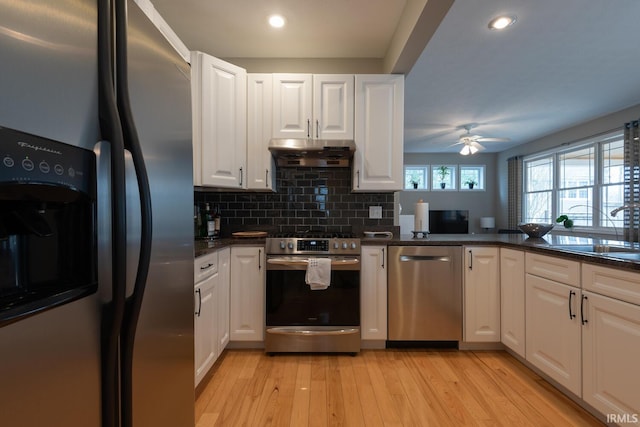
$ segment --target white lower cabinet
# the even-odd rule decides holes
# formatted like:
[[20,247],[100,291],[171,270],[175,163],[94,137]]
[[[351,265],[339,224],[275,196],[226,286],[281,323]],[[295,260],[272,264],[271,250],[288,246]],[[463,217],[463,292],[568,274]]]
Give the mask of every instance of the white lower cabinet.
[[195,310],[194,317],[194,353],[195,375],[195,385],[197,386],[213,365],[219,354],[219,349],[217,337],[218,324],[219,320],[217,306],[219,300],[218,265],[218,254],[214,253],[197,258],[194,266],[196,282],[194,289],[194,304]]
[[264,341],[265,317],[265,252],[263,247],[245,246],[233,246],[231,250],[230,267],[231,280],[230,299],[230,341]]
[[360,288],[361,308],[361,336],[362,340],[387,340],[387,263],[386,246],[363,246],[361,250],[361,284]]
[[637,363],[640,358],[640,305],[636,305],[640,278],[640,274],[587,264],[582,265],[583,277],[583,288],[588,289],[604,290],[611,295],[618,297],[624,295],[628,302],[583,290],[584,297],[583,306],[582,346],[583,362],[582,368],[583,382],[582,399],[604,414],[616,414],[619,420],[626,420],[630,424],[639,425],[640,407],[640,370]]
[[540,370],[578,396],[581,394],[581,330],[579,309],[581,294],[581,289],[530,274],[526,274],[526,359]]
[[219,299],[218,310],[218,333],[217,335],[220,354],[225,349],[230,339],[230,255],[231,249],[228,247],[218,251],[218,277],[219,286],[218,295]]
[[194,289],[194,316],[194,347],[195,385],[197,386],[221,354],[229,341],[229,291],[230,287],[229,262],[230,248],[225,248],[195,259],[194,270],[196,281]]
[[464,247],[464,342],[500,342],[500,300],[499,247]]
[[581,298],[580,279],[580,262],[529,252],[525,255],[526,311],[526,359],[531,363],[558,383],[577,395],[581,395],[582,376],[581,369],[581,344],[580,303]]
[[525,357],[525,259],[524,252],[505,248],[500,248],[500,273],[501,313],[500,317],[501,325],[501,342],[522,357]]

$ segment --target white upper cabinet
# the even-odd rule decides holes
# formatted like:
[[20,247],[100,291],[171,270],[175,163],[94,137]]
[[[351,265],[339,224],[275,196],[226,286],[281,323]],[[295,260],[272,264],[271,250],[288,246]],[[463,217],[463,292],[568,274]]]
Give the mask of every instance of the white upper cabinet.
[[353,139],[354,135],[353,125],[354,115],[354,75],[273,74],[273,138]]
[[354,75],[313,75],[313,112],[314,118],[312,124],[313,138],[320,139],[337,139],[352,140],[354,136]]
[[246,70],[201,52],[192,52],[192,92],[193,114],[194,172],[194,185],[233,188],[246,188],[246,154],[247,146],[246,133],[247,129],[246,122],[247,113],[246,108],[247,96]]
[[354,154],[353,181],[353,191],[388,191],[401,190],[403,186],[403,137],[404,115],[404,75],[355,75],[355,135],[356,150]]
[[275,191],[275,163],[272,155],[268,150],[268,143],[272,136],[272,74],[248,74],[247,79],[247,168],[247,188],[251,190],[266,191]]

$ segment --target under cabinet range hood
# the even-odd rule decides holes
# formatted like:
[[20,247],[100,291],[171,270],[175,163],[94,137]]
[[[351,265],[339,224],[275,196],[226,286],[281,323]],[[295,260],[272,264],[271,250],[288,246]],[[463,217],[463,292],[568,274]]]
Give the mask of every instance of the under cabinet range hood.
[[331,140],[309,139],[271,139],[268,148],[276,160],[278,166],[290,167],[301,166],[342,167],[349,167],[351,159],[355,150],[355,142],[352,140]]

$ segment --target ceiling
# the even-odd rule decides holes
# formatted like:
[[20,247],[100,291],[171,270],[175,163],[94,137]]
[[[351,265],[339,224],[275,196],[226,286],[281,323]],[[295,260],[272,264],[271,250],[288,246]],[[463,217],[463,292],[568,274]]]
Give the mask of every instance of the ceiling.
[[[324,0],[320,2],[313,0],[151,0],[156,8],[189,49],[203,51],[222,58],[375,58],[385,61],[388,72],[406,73],[405,100],[405,153],[457,152],[461,146],[452,146],[464,132],[463,125],[474,124],[472,134],[498,138],[510,138],[509,142],[485,142],[486,152],[497,152],[640,103],[640,54],[637,49],[640,3],[636,0],[535,0]],[[517,23],[502,31],[488,30],[487,25],[491,18],[502,13],[517,15]],[[276,11],[288,19],[285,28],[278,30],[267,28],[266,17]],[[399,42],[402,53],[393,52]]]

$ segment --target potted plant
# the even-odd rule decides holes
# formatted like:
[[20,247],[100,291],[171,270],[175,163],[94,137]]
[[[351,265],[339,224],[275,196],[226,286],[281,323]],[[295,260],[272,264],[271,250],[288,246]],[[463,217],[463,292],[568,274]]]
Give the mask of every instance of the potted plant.
[[473,189],[476,184],[477,186],[478,182],[472,178],[469,178],[463,183],[468,186],[469,189]]
[[449,168],[446,166],[439,166],[437,170],[437,175],[438,173],[441,188],[443,189],[447,186],[445,180],[449,174]]
[[416,180],[412,179],[410,182],[412,185],[414,189],[418,189],[419,182]]

